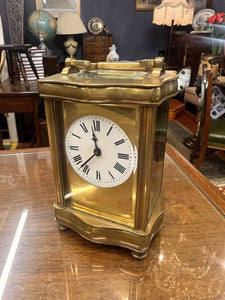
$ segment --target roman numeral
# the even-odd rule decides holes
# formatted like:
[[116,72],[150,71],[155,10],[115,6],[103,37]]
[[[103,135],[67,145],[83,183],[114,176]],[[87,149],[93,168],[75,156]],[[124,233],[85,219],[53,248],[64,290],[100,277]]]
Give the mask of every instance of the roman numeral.
[[108,171],[109,174],[113,180],[115,179],[113,175],[112,175],[110,171]]
[[108,136],[113,128],[113,126],[111,126],[108,131],[106,135]]
[[125,140],[123,139],[116,141],[114,144],[117,146],[125,142]]
[[78,151],[79,150],[79,146],[70,146],[70,150],[74,150]]
[[100,121],[98,120],[93,120],[93,124],[94,130],[100,132]]
[[83,121],[80,125],[81,127],[84,131],[86,134],[88,131],[86,126]]
[[118,153],[118,158],[122,159],[129,160],[129,154],[122,153]]
[[87,176],[90,170],[90,167],[86,164],[83,169],[83,171]]
[[126,168],[121,165],[117,162],[114,167],[116,170],[123,174],[126,169]]
[[96,172],[96,178],[97,180],[101,180],[101,176],[99,171],[97,169]]
[[80,139],[81,137],[73,133],[72,134],[72,135]]
[[73,160],[78,164],[81,163],[82,159],[83,158],[79,155],[78,155],[74,157],[73,156]]

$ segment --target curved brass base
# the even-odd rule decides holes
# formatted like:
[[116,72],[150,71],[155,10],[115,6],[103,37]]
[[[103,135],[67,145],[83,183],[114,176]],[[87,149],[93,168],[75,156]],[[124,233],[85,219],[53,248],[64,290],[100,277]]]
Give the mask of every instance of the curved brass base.
[[58,223],[57,225],[59,230],[64,231],[68,231],[66,230],[70,229],[62,224]]
[[134,252],[136,251],[131,251],[132,256],[136,259],[142,260],[143,259],[146,257],[148,252],[147,251],[142,253]]
[[153,211],[145,230],[144,231],[136,230],[133,228],[98,217],[90,215],[84,213],[61,205],[57,203],[54,204],[55,212],[55,220],[60,224],[60,228],[70,228],[74,230],[83,237],[90,241],[101,244],[105,244],[123,247],[131,250],[133,257],[137,259],[143,259],[147,254],[148,249],[152,239],[158,233],[162,226],[164,207],[164,199],[162,195],[158,199],[157,203]]

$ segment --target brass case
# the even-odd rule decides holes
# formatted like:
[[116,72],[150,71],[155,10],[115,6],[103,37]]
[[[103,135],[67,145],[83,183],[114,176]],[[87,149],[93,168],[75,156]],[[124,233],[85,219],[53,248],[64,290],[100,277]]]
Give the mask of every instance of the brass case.
[[[138,62],[100,63],[91,63],[87,61],[68,60],[62,74],[57,74],[39,81],[39,93],[44,98],[53,169],[57,194],[57,200],[54,205],[55,213],[55,220],[59,223],[61,228],[65,226],[71,228],[87,239],[96,243],[115,245],[130,249],[135,258],[145,258],[152,238],[160,229],[162,225],[164,206],[164,201],[162,189],[162,180],[165,149],[169,102],[166,101],[177,94],[177,75],[173,72],[165,72],[163,58],[157,58]],[[87,183],[72,170],[66,158],[64,140],[67,129],[75,119],[88,114],[97,114],[113,120],[124,130],[137,150],[137,167],[126,182],[113,188],[100,188]]]

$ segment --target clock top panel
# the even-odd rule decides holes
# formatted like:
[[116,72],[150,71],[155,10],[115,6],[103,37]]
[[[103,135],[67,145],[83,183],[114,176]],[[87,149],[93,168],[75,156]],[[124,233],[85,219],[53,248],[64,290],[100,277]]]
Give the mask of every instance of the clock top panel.
[[45,97],[50,96],[56,96],[70,99],[74,99],[84,101],[86,100],[100,103],[106,99],[110,102],[119,101],[129,103],[157,103],[176,95],[177,91],[177,74],[173,71],[165,71],[164,66],[164,60],[157,58],[154,60],[144,60],[137,62],[120,62],[111,63],[105,62],[93,63],[86,61],[79,61],[73,60],[68,63],[62,73],[47,77],[39,81],[39,91],[41,95]]

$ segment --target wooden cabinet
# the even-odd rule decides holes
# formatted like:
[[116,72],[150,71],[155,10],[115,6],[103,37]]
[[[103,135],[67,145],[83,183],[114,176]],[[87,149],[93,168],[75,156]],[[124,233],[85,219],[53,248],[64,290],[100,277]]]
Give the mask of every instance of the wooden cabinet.
[[87,34],[83,35],[83,59],[85,60],[89,60],[93,62],[105,61],[107,56],[109,52],[109,47],[113,46],[112,45],[112,35],[110,34],[95,35],[91,34]]
[[45,77],[50,76],[57,73],[60,73],[62,69],[64,66],[64,62],[60,62],[59,59],[58,55],[43,55],[43,59],[44,75]]
[[191,67],[191,76],[190,85],[193,85],[194,82],[198,73],[198,69],[201,55],[203,53],[211,53],[211,46],[210,33],[202,35],[200,34],[190,34],[174,34],[172,40],[170,59],[169,64],[177,67],[177,69],[187,66]]

